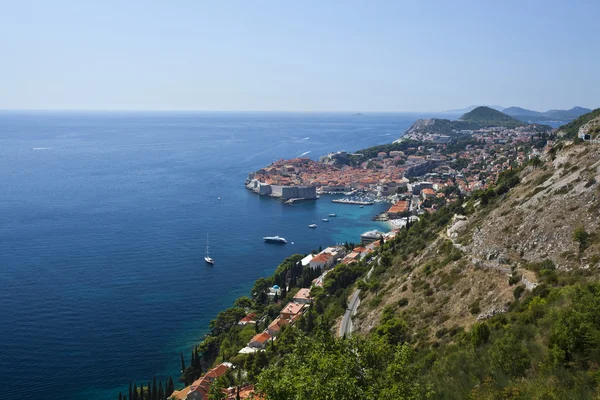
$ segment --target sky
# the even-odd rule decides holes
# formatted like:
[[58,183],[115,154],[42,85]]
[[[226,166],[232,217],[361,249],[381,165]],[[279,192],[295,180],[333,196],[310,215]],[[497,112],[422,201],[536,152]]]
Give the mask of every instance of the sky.
[[0,109],[167,110],[358,111],[369,112],[440,111],[481,104],[524,107],[539,110],[570,108],[576,105],[592,108],[600,107],[600,0],[440,1],[380,1],[326,0],[280,1],[176,0],[170,1],[0,0]]

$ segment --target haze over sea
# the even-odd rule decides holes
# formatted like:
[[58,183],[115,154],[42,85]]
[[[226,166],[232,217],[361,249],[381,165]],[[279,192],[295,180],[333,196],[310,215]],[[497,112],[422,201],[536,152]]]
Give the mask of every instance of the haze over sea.
[[[341,149],[351,151],[396,140],[415,119],[431,115],[403,114],[201,113],[129,112],[1,112],[0,125],[0,387],[13,398],[30,398],[34,392],[50,399],[115,399],[130,379],[148,381],[153,375],[178,377],[180,349],[188,360],[193,345],[201,340],[211,319],[241,295],[247,295],[256,278],[270,275],[282,259],[294,253],[306,253],[319,247],[347,240],[357,242],[362,231],[383,226],[370,218],[386,207],[382,204],[362,208],[331,203],[326,196],[315,202],[287,206],[278,200],[258,197],[243,187],[247,174],[277,159],[306,155],[313,158]],[[295,243],[282,246],[263,244],[262,236],[280,235]],[[207,232],[211,239],[211,255],[217,262],[212,268],[203,262]],[[319,220],[333,211],[339,215],[328,224]],[[320,226],[314,231],[306,226],[314,221]]]

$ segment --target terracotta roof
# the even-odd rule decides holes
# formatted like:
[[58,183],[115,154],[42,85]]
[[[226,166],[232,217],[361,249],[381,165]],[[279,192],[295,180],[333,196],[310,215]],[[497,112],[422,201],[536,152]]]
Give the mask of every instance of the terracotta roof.
[[402,213],[407,211],[408,209],[408,202],[402,200],[397,202],[387,211],[390,213]]
[[289,324],[289,321],[285,319],[278,317],[269,324],[268,329],[268,330],[273,331],[279,332],[282,326]]
[[289,302],[286,306],[281,312],[282,313],[290,314],[294,315],[299,313],[305,305],[299,303],[293,302]]
[[332,256],[331,254],[327,253],[319,253],[311,260],[311,264],[313,262],[318,263],[316,262],[322,263],[326,263]]
[[255,342],[261,343],[261,344],[266,342],[272,338],[272,336],[267,332],[263,332],[254,336],[250,341],[250,343]]
[[241,323],[247,323],[253,321],[256,316],[256,313],[249,313],[238,322]]
[[311,299],[310,294],[310,289],[306,288],[302,288],[294,295],[294,299],[298,299],[307,300]]
[[213,379],[215,379],[225,374],[228,368],[227,366],[223,364],[219,364],[219,365],[209,371],[205,376],[206,377]]

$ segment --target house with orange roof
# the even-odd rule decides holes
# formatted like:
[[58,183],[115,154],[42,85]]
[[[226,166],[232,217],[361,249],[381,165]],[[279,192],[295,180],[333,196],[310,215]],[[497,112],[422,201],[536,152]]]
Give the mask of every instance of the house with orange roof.
[[302,313],[306,305],[292,301],[292,302],[288,303],[281,311],[280,314],[280,318],[285,319],[292,319],[293,317]]
[[267,329],[267,331],[270,335],[274,337],[278,335],[281,330],[282,327],[289,324],[290,322],[289,320],[278,317],[270,323]]
[[272,338],[272,336],[266,331],[265,331],[256,335],[252,338],[248,344],[249,347],[260,349],[264,349],[268,343]]
[[253,324],[257,322],[255,322],[256,313],[249,313],[238,322],[238,326],[239,325]]
[[225,400],[237,400],[238,398],[242,400],[248,399],[259,400],[263,400],[266,398],[256,393],[254,385],[249,385],[238,388],[234,387],[223,390],[226,395]]
[[302,288],[294,295],[293,300],[294,302],[302,304],[308,304],[312,302],[312,299],[310,295],[310,289],[308,288]]
[[407,212],[409,209],[409,202],[405,200],[400,200],[390,207],[390,208],[387,212],[388,217],[392,219],[396,219],[401,217],[402,214]]
[[331,254],[322,252],[313,257],[310,262],[310,267],[314,269],[321,268],[321,269],[325,269],[331,266],[335,260],[334,259]]
[[221,363],[209,371],[202,377],[193,382],[191,385],[179,391],[174,391],[170,397],[173,397],[178,400],[206,400],[208,397],[208,392],[213,381],[226,373],[228,369],[232,367],[232,363]]
[[422,189],[421,193],[424,200],[427,199],[435,197],[435,192],[433,189],[429,188],[424,188],[426,189]]
[[368,250],[363,246],[358,246],[356,247],[352,250],[353,252],[362,253],[366,252]]
[[360,258],[360,253],[353,251],[352,252],[345,256],[341,261],[342,264],[346,264],[346,265],[358,262],[358,261]]

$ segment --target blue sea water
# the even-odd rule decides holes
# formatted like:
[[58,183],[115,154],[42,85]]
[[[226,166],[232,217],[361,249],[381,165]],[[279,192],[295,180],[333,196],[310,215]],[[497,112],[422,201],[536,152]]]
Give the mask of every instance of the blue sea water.
[[[383,227],[370,219],[386,206],[380,204],[365,208],[331,203],[326,195],[318,201],[291,206],[247,192],[243,185],[247,174],[277,159],[306,155],[314,158],[335,150],[351,151],[395,140],[416,119],[427,115],[399,114],[205,113],[128,112],[1,112],[0,117],[0,387],[13,398],[30,398],[34,392],[50,399],[116,399],[119,390],[125,389],[130,379],[147,381],[153,377],[178,376],[179,350],[188,358],[192,346],[202,340],[210,319],[240,296],[247,294],[257,278],[270,275],[282,259],[294,253],[306,253],[319,247],[348,240],[357,242],[362,231]],[[263,244],[264,235],[280,235],[295,243],[284,246]],[[203,260],[207,232],[211,239],[211,255],[217,262],[211,268]],[[327,224],[319,220],[333,211],[339,216]],[[306,226],[315,220],[319,226],[315,231]]]

